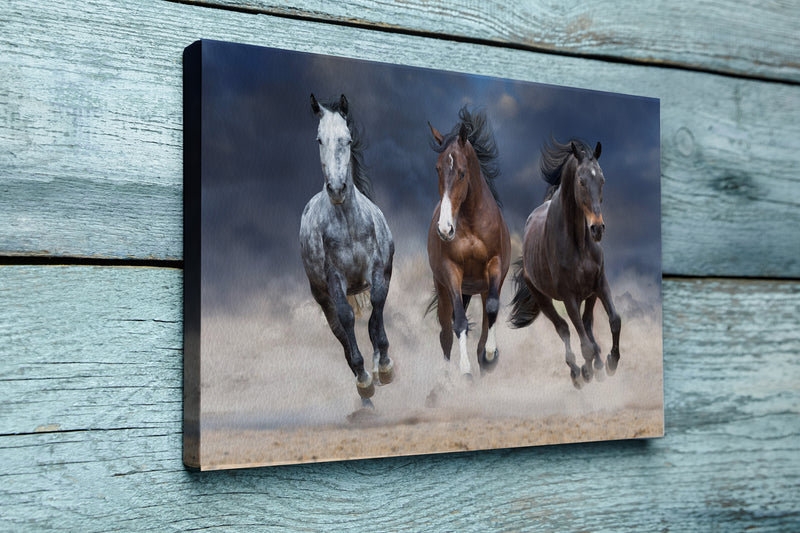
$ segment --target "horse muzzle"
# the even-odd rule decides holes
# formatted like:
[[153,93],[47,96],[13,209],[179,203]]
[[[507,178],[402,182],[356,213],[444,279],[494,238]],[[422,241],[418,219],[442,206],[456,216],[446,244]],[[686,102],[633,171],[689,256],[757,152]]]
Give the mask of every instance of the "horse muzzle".
[[603,236],[605,228],[605,223],[600,223],[598,224],[594,224],[590,225],[590,231],[592,238],[595,242],[600,242]]
[[449,242],[453,240],[455,236],[455,229],[452,225],[448,225],[444,230],[441,226],[437,226],[437,232],[439,236],[442,241]]
[[332,186],[329,181],[326,185],[325,189],[330,199],[333,204],[339,205],[343,203],[345,199],[345,195],[346,183],[342,185],[342,187],[337,189]]

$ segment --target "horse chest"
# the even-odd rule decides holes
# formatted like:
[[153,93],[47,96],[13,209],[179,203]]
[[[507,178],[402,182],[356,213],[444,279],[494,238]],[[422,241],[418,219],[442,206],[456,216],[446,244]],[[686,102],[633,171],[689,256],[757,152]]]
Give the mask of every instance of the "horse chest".
[[562,279],[569,280],[569,291],[577,291],[581,298],[585,298],[594,292],[597,285],[597,281],[600,273],[600,265],[594,261],[584,258],[575,262],[570,270],[564,273]]
[[326,229],[326,258],[327,262],[343,273],[350,283],[361,283],[372,262],[372,235],[365,224],[360,225],[348,224],[346,220],[340,220],[329,225]]

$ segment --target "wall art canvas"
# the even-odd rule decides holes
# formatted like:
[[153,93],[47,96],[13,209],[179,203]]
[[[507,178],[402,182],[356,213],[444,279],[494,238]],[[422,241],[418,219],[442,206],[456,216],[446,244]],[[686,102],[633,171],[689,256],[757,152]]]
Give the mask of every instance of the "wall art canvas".
[[184,463],[204,470],[662,436],[663,432],[660,200],[660,107],[656,99],[375,62],[204,40],[192,44],[184,52],[185,310]]

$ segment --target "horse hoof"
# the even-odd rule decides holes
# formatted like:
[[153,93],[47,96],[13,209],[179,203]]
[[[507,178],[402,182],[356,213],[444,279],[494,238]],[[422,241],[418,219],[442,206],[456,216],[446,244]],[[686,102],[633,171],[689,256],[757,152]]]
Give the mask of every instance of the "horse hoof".
[[594,377],[598,382],[602,382],[605,378],[605,374],[604,370],[605,366],[603,361],[601,357],[599,355],[595,356],[593,364],[594,368]]
[[394,378],[394,368],[392,360],[385,366],[379,366],[378,376],[380,384],[388,384],[392,382]]
[[574,387],[579,390],[582,388],[581,373],[580,369],[574,364],[570,364],[570,376]]
[[425,404],[425,408],[433,408],[438,407],[439,403],[439,396],[435,390],[431,390],[426,399]]
[[375,389],[373,381],[370,375],[366,373],[367,377],[365,382],[357,381],[357,388],[359,396],[364,399],[369,399],[374,395]]
[[462,374],[463,377],[466,382],[471,383],[474,381],[473,375],[469,372],[467,373]]
[[374,405],[372,401],[368,398],[361,398],[361,400],[362,408],[367,409],[374,409]]
[[582,366],[581,370],[582,376],[585,382],[587,383],[591,382],[593,376],[593,372],[590,365],[586,364]]
[[606,367],[608,376],[613,376],[617,369],[619,362],[620,356],[617,354],[610,353],[607,358]]
[[499,350],[496,349],[490,357],[484,349],[478,358],[482,373],[489,372],[493,371],[496,366],[499,359]]
[[601,370],[595,370],[594,375],[594,379],[599,383],[604,381],[605,379],[605,372],[603,368],[599,369]]

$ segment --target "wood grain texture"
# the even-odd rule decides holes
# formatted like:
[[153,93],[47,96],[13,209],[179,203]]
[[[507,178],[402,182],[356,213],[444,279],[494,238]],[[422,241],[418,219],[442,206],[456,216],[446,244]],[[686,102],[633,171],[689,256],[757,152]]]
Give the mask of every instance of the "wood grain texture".
[[800,42],[797,30],[800,25],[800,8],[792,3],[721,0],[704,0],[692,2],[621,2],[609,0],[581,3],[546,0],[469,2],[450,0],[405,0],[401,2],[354,0],[335,2],[317,0],[308,2],[276,2],[272,0],[189,0],[194,3],[272,14],[438,35],[524,47],[545,51],[676,66],[738,75],[763,77],[800,82],[800,63],[796,57]]
[[208,38],[542,82],[659,97],[662,105],[662,199],[664,271],[673,274],[743,276],[800,276],[800,232],[800,179],[795,171],[800,160],[800,125],[789,110],[800,108],[800,87],[662,68],[618,64],[419,37],[150,0],[133,5],[101,0],[89,3],[44,5],[24,0],[13,0],[0,9],[0,106],[4,111],[0,139],[0,213],[6,222],[0,229],[0,254],[173,259],[182,257],[181,226],[181,51],[197,38]]
[[344,530],[616,530],[796,530],[800,525],[800,452],[796,446],[800,433],[800,334],[796,323],[800,310],[800,282],[667,280],[663,286],[664,306],[666,438],[649,441],[627,441],[206,473],[186,472],[181,463],[181,271],[171,269],[0,266],[0,293],[5,311],[0,348],[0,460],[1,530],[52,529],[94,531],[118,528],[140,530],[235,529]]

